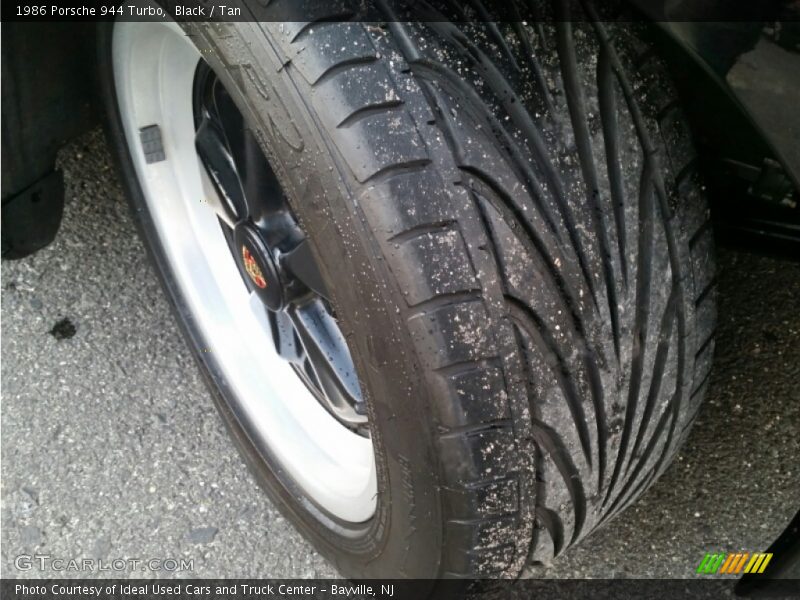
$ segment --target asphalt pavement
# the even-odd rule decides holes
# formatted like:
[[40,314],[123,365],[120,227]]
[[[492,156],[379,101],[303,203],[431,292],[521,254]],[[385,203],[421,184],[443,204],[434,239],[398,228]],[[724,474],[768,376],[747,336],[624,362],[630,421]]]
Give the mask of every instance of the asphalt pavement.
[[[94,132],[63,150],[59,161],[68,187],[64,221],[55,243],[30,258],[2,264],[2,395],[0,433],[2,497],[0,566],[4,577],[95,577],[113,574],[38,568],[17,557],[38,554],[62,559],[192,559],[192,570],[169,572],[177,577],[334,577],[337,573],[291,526],[266,499],[230,442],[198,370],[179,333],[131,219],[101,134]],[[783,529],[800,506],[800,263],[722,249],[719,254],[720,311],[716,361],[706,402],[682,453],[656,485],[631,509],[551,564],[530,568],[529,575],[551,577],[691,577],[705,552],[762,551]],[[144,577],[168,575],[164,570],[135,573]]]

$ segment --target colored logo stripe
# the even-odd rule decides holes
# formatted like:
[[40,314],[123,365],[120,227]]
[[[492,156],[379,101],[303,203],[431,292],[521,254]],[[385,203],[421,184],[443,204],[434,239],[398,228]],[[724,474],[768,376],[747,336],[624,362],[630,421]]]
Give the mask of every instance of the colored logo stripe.
[[716,573],[727,555],[721,553],[720,554],[714,553],[707,553],[698,567],[697,573],[711,574]]
[[745,573],[763,573],[771,559],[773,555],[770,553],[755,553],[745,569]]
[[749,553],[738,553],[734,554],[729,554],[727,558],[719,572],[723,574],[738,574],[744,566],[745,562],[750,555]]
[[732,554],[720,553],[706,553],[703,559],[697,569],[697,574],[738,574],[742,572],[743,567],[747,564],[744,573],[753,574],[760,574],[764,572],[773,555],[772,553],[749,553],[745,552]]

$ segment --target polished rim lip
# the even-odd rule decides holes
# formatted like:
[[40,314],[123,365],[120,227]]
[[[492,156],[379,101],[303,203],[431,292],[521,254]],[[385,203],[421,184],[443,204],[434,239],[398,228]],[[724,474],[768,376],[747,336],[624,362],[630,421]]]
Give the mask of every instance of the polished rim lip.
[[[212,349],[232,392],[225,396],[249,436],[266,446],[293,480],[320,508],[341,520],[356,523],[367,521],[375,512],[377,497],[375,462],[372,441],[345,428],[322,407],[287,363],[275,354],[266,317],[258,319],[216,217],[200,200],[214,191],[195,152],[191,86],[200,54],[176,23],[117,22],[112,35],[112,62],[121,118],[133,163],[158,237],[176,281],[196,323]],[[147,165],[139,141],[139,128],[156,124],[160,125],[167,160]]]

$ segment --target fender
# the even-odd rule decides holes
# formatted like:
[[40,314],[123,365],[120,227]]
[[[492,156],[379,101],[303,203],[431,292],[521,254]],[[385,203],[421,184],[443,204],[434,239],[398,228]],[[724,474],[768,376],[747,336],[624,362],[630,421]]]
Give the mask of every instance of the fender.
[[22,258],[53,241],[60,224],[64,201],[63,180],[55,165],[56,153],[64,144],[97,124],[98,106],[94,80],[94,23],[31,23],[2,21],[2,258]]

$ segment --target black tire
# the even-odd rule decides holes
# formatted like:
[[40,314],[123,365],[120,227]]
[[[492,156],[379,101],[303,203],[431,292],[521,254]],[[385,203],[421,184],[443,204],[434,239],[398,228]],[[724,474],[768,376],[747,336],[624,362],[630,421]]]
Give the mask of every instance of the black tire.
[[[259,135],[320,260],[365,390],[377,456],[379,495],[376,517],[359,528],[320,520],[242,433],[221,392],[221,411],[270,495],[297,526],[345,575],[363,577],[516,576],[529,560],[550,560],[626,507],[664,471],[693,421],[706,385],[712,357],[715,310],[711,228],[687,127],[665,69],[634,26],[579,23],[537,26],[435,23],[374,25],[323,20],[317,23],[196,24],[189,31]],[[111,130],[136,213],[195,350],[201,345],[160,257],[119,127],[108,65],[104,81],[110,96]],[[214,383],[221,385],[210,353],[197,353]]]

